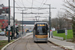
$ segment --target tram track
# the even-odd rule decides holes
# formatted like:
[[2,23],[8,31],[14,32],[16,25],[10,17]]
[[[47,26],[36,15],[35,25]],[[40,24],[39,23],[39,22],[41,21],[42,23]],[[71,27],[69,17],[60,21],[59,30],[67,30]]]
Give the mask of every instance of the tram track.
[[[28,39],[22,39],[22,37],[20,41],[19,39],[18,42],[13,46],[11,50],[15,50],[16,47],[20,44],[22,44],[20,43],[24,40],[28,40],[26,41],[25,42],[25,49],[27,50],[27,45],[29,41],[29,37]],[[25,37],[27,37],[31,36],[29,35],[27,36]]]
[[37,42],[37,46],[40,48],[42,49],[40,50],[45,50],[41,47],[40,46]]
[[[61,48],[55,49],[57,48],[53,48],[50,46],[56,46],[49,42],[47,43],[34,43],[33,38],[33,36],[31,35],[24,37],[19,40],[11,45],[9,46],[8,47],[6,50],[65,50]],[[10,48],[10,46],[11,46],[11,47]]]
[[[16,44],[12,47],[12,50],[15,50],[16,47],[18,47],[16,46],[20,44],[20,42],[16,42],[18,43]],[[21,41],[21,40],[20,39],[20,41]]]

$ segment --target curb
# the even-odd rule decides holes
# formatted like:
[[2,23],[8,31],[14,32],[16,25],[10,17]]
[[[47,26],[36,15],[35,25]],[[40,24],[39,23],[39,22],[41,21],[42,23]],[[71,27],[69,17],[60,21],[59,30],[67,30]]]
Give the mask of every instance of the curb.
[[48,41],[56,46],[58,46],[66,50],[66,49],[70,50],[74,50],[67,47],[63,46],[62,46],[53,42],[49,40]]
[[21,40],[21,37],[15,40],[16,41],[11,42],[4,46],[1,50],[6,50],[4,49],[13,43],[19,40],[20,38]]

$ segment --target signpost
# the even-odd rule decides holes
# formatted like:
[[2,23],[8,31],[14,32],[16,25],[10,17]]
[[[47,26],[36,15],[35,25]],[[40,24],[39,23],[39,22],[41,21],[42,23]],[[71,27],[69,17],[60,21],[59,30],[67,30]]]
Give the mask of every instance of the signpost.
[[67,30],[66,28],[65,31],[65,36],[66,38],[65,38],[67,42]]

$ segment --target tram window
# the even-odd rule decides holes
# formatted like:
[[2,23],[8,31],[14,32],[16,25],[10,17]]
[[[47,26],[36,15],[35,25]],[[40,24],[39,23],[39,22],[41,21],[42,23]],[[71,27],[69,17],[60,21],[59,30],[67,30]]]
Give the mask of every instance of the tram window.
[[44,26],[38,26],[37,29],[37,35],[46,35],[47,34],[46,31],[46,27]]
[[43,27],[42,30],[43,33],[46,33],[46,27]]

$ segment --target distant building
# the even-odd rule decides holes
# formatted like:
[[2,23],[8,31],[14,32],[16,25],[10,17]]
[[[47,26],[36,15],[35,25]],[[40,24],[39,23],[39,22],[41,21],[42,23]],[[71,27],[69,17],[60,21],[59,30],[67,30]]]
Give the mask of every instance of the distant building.
[[4,15],[8,16],[9,10],[10,9],[2,4],[0,6],[0,15]]

